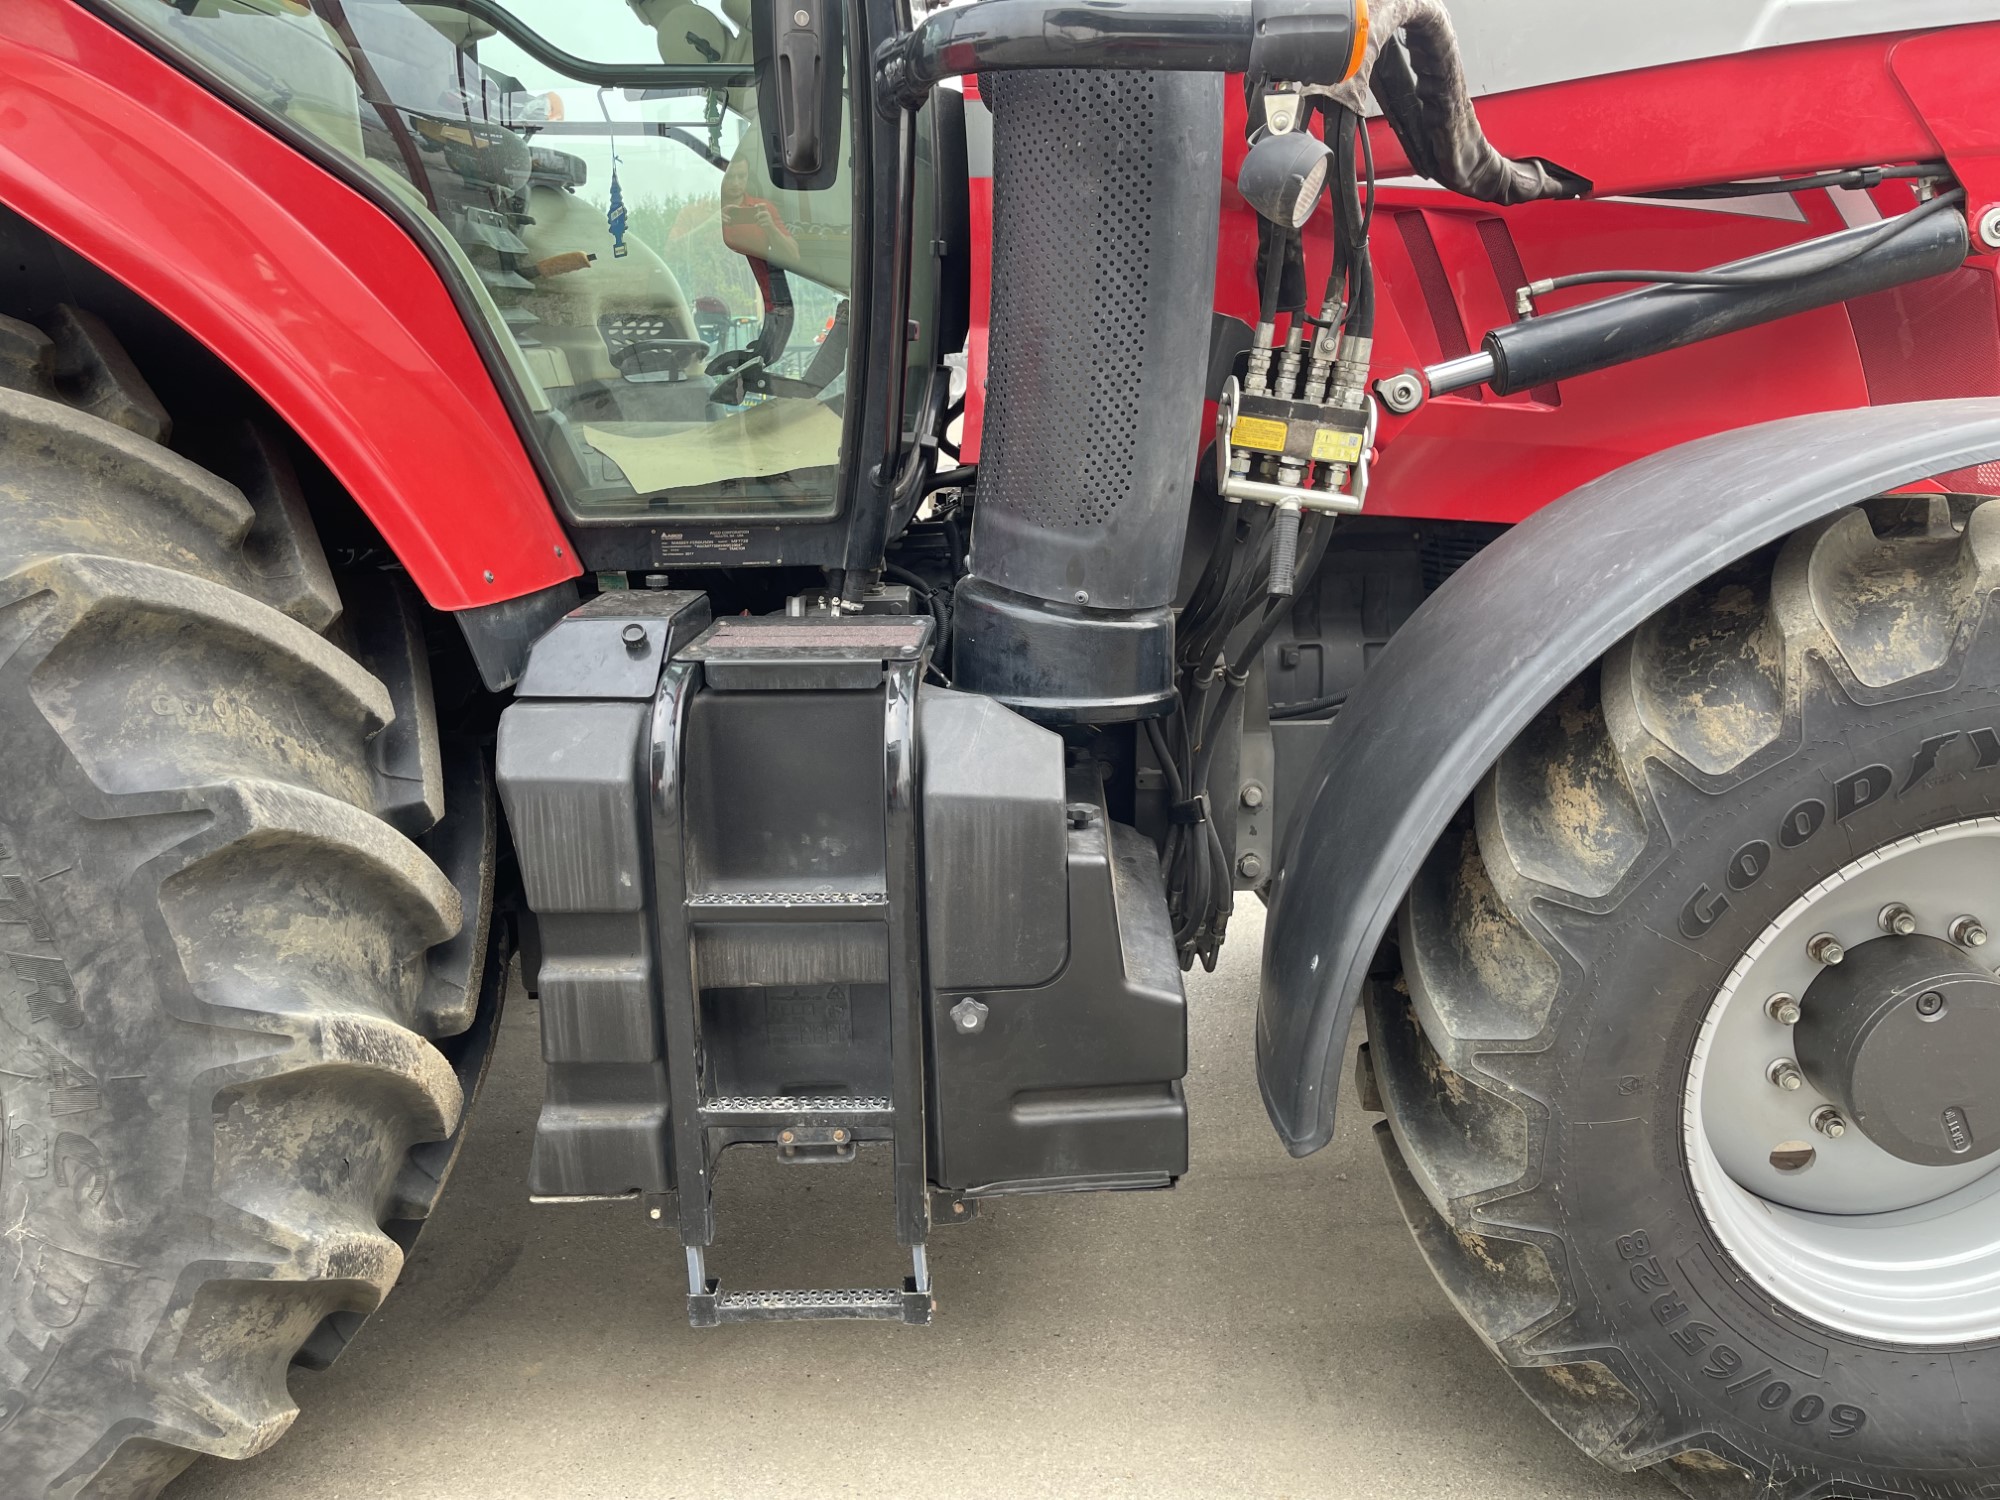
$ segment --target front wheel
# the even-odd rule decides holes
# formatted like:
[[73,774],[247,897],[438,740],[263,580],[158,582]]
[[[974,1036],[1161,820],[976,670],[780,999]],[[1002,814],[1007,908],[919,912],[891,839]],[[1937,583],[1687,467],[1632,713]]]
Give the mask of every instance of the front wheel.
[[[437,1042],[477,1065],[461,1041],[487,988],[493,825],[485,779],[466,769],[440,822],[428,789],[392,775],[382,734],[398,717],[393,690],[327,635],[342,607],[280,449],[249,426],[216,449],[245,480],[241,488],[164,446],[165,417],[104,329],[69,313],[71,329],[95,330],[109,394],[89,412],[48,372],[50,339],[0,317],[0,391],[0,1030],[0,1486],[20,1500],[149,1500],[198,1454],[245,1458],[278,1438],[296,1414],[286,1380],[293,1360],[324,1364],[386,1292],[451,1160],[467,1084]],[[382,633],[379,618],[340,625],[357,642]]]
[[1692,1495],[1971,1497],[2000,1490],[2000,977],[2000,735],[2000,503],[1967,511],[1941,499],[1843,512],[1696,589],[1645,624],[1560,697],[1502,757],[1408,895],[1399,934],[1403,979],[1370,997],[1369,1040],[1391,1174],[1420,1245],[1456,1304],[1544,1411],[1592,1455],[1621,1470],[1656,1465]]

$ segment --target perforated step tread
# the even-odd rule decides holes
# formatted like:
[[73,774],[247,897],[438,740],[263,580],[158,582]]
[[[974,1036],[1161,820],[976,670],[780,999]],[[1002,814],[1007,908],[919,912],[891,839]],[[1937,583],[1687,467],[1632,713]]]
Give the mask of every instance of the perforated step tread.
[[890,905],[885,891],[778,891],[692,892],[686,899],[686,907],[692,920],[707,923],[723,921],[882,921]]
[[704,1102],[700,1108],[704,1118],[711,1121],[722,1116],[744,1121],[785,1122],[823,1119],[838,1120],[885,1120],[893,1117],[893,1101],[887,1096],[824,1095],[741,1096],[719,1096]]
[[872,1320],[924,1324],[929,1322],[933,1298],[907,1280],[902,1288],[836,1289],[773,1289],[721,1292],[711,1282],[709,1292],[689,1297],[691,1323],[698,1327],[738,1322],[775,1321]]

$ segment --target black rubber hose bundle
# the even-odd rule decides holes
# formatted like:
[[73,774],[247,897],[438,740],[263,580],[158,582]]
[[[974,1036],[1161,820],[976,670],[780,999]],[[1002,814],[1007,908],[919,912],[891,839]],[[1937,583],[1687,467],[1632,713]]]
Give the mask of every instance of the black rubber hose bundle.
[[[1361,74],[1419,174],[1459,194],[1499,204],[1586,196],[1591,183],[1545,160],[1505,158],[1486,138],[1472,104],[1454,30],[1441,0],[1377,0],[1370,6],[1370,42]],[[1365,113],[1359,78],[1330,92],[1334,99]]]

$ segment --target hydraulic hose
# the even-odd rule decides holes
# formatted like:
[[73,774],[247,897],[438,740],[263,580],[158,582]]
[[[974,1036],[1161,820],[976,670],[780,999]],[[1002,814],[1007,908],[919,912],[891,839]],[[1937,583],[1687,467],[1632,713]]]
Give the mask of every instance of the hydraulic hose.
[[1846,243],[1822,242],[1825,253],[1811,264],[1762,269],[1748,268],[1699,271],[1600,269],[1531,282],[1524,292],[1533,297],[1578,286],[1627,283],[1691,286],[1777,284],[1816,274],[1860,257],[1907,232],[1924,219],[1964,201],[1964,190],[1954,189],[1925,202],[1909,212],[1878,225],[1864,235],[1847,237]]
[[[1970,248],[1966,216],[1949,194],[1903,217],[1904,231],[1884,237],[1880,225],[1865,226],[1731,263],[1707,274],[1743,278],[1682,285],[1657,285],[1519,322],[1487,333],[1480,352],[1425,371],[1431,395],[1485,383],[1501,396],[1597,371],[1644,357],[1951,271],[1961,265]],[[1859,254],[1848,253],[1857,242],[1873,239]]]
[[[1371,0],[1368,51],[1360,72],[1418,173],[1455,192],[1489,202],[1504,204],[1587,195],[1590,183],[1540,159],[1515,160],[1503,156],[1486,138],[1471,101],[1454,31],[1442,0]],[[1335,99],[1366,116],[1366,96],[1359,78],[1330,91]]]

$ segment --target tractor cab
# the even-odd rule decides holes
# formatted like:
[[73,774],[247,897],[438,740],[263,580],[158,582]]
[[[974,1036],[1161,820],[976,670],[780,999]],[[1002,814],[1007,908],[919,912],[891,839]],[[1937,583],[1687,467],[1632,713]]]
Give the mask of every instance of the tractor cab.
[[[587,529],[663,520],[725,522],[739,545],[744,521],[832,520],[851,508],[853,485],[896,479],[897,452],[935,426],[942,398],[937,201],[928,179],[914,195],[916,260],[904,338],[858,348],[849,331],[891,325],[869,301],[898,287],[875,285],[877,246],[895,243],[871,190],[880,176],[894,181],[895,134],[854,113],[875,26],[893,32],[893,18],[809,0],[774,8],[769,0],[602,0],[585,6],[558,0],[334,0],[309,7],[278,0],[200,0],[188,6],[113,0],[113,7],[260,119],[296,141],[401,220],[444,272],[567,522]],[[938,169],[937,120],[928,108],[916,125],[916,171],[927,179]],[[878,419],[891,399],[909,409],[905,423]],[[888,171],[871,158],[887,135]]]

